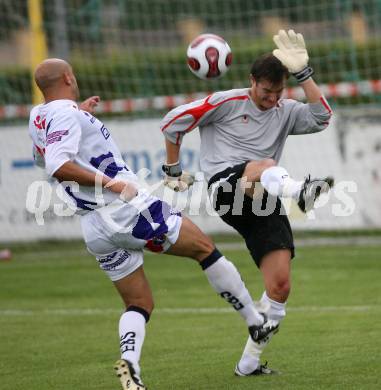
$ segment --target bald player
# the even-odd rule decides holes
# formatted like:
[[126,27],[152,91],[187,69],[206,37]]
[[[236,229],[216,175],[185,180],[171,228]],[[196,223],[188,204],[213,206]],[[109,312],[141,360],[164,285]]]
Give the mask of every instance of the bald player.
[[[119,324],[121,359],[117,361],[115,368],[120,379],[124,390],[142,390],[146,388],[140,378],[140,356],[145,334],[145,329],[153,308],[153,300],[151,290],[143,269],[143,249],[196,259],[200,265],[213,289],[241,315],[249,329],[250,336],[259,342],[267,337],[274,330],[272,321],[265,321],[263,315],[258,312],[235,266],[218,251],[212,241],[187,218],[139,186],[137,177],[126,164],[105,125],[89,113],[99,101],[98,97],[89,98],[79,106],[76,102],[79,92],[75,76],[70,65],[61,59],[46,59],[35,70],[35,79],[44,96],[45,102],[34,107],[30,113],[29,131],[33,144],[36,163],[45,169],[49,176],[57,179],[67,196],[70,204],[81,217],[82,231],[87,247],[114,284],[124,303],[126,310],[121,316]],[[257,367],[257,374],[269,374],[268,370],[261,366]]]
[[[308,134],[322,131],[328,126],[331,110],[321,91],[312,78],[313,70],[308,65],[308,56],[302,35],[294,32],[281,30],[273,39],[278,49],[257,59],[252,66],[250,78],[251,87],[214,93],[206,98],[174,108],[162,120],[161,129],[165,137],[167,156],[163,169],[167,176],[166,182],[168,186],[177,190],[186,189],[187,174],[182,173],[180,161],[180,149],[183,136],[194,128],[199,127],[201,140],[200,165],[206,177],[215,208],[224,222],[233,227],[244,239],[252,257],[262,274],[265,288],[260,302],[268,318],[278,325],[286,313],[286,302],[290,292],[290,267],[294,252],[293,236],[288,219],[279,197],[294,198],[303,212],[311,210],[320,194],[328,191],[333,184],[333,178],[311,180],[309,176],[300,182],[292,179],[284,168],[278,165],[285,142],[288,135]],[[260,343],[249,337],[235,372],[239,376],[256,375],[260,354],[270,337]],[[307,104],[290,99],[281,99],[290,72],[295,76],[306,96]]]

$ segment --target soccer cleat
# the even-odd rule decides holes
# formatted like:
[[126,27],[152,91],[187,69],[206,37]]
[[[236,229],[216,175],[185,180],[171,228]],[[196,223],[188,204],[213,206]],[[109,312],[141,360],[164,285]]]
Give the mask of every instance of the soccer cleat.
[[238,364],[237,365],[235,368],[235,375],[238,376],[242,377],[247,376],[268,375],[271,375],[278,374],[280,373],[276,371],[271,369],[267,367],[268,362],[266,361],[264,365],[261,365],[253,371],[251,373],[247,374],[242,373],[239,369]]
[[148,390],[145,386],[141,381],[140,377],[136,373],[132,365],[129,361],[121,359],[116,362],[114,368],[116,371],[116,373],[120,380],[122,385],[123,390]]
[[299,196],[298,205],[301,211],[305,213],[313,209],[315,202],[322,193],[326,193],[333,187],[334,183],[334,179],[331,177],[327,177],[323,179],[311,179],[310,175],[307,176],[304,182]]
[[273,334],[277,333],[279,330],[279,321],[268,319],[263,313],[264,319],[264,323],[258,326],[256,325],[250,326],[248,329],[251,337],[253,341],[259,344],[267,342]]

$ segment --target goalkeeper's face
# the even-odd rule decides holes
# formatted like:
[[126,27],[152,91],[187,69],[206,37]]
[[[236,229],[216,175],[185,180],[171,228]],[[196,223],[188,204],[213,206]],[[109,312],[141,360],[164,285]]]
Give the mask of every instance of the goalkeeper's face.
[[285,87],[285,80],[279,84],[274,84],[267,80],[263,79],[257,81],[252,78],[251,83],[252,83],[251,87],[250,94],[253,100],[259,109],[263,110],[267,110],[272,108],[276,106],[278,101],[281,97]]

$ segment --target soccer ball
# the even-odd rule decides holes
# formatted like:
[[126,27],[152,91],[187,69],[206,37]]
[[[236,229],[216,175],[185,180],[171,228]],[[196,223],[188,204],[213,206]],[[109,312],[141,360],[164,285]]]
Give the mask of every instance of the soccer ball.
[[195,38],[188,47],[187,52],[187,61],[189,69],[198,77],[205,80],[215,79],[220,77],[226,73],[232,62],[232,55],[231,50],[227,42],[220,36],[212,34],[202,34]]

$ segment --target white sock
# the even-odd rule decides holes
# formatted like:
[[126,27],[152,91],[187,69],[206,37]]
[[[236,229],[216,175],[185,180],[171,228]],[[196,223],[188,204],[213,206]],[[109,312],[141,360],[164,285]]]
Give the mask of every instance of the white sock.
[[247,375],[251,373],[259,367],[260,361],[260,356],[263,350],[261,347],[261,345],[252,341],[251,336],[249,336],[242,355],[240,360],[237,366],[239,371],[243,374]]
[[205,269],[203,269],[210,283],[216,292],[224,298],[227,302],[231,304],[233,308],[239,312],[246,322],[248,326],[263,324],[263,317],[256,309],[253,301],[238,271],[234,265],[223,256]]
[[275,320],[278,321],[282,320],[285,317],[286,313],[286,303],[283,303],[275,301],[268,297],[266,291],[264,291],[260,301],[260,306],[266,308],[265,313],[269,319]]
[[[238,370],[243,374],[247,375],[251,373],[256,369],[257,369],[260,363],[260,356],[266,346],[274,334],[271,334],[268,341],[265,343],[257,343],[252,340],[249,335],[247,342],[240,360],[238,364]],[[266,292],[264,292],[260,301],[258,305],[261,311],[265,312],[266,316],[271,320],[279,321],[285,317],[286,312],[285,310],[286,304],[275,301],[271,299],[267,296]]]
[[282,167],[276,166],[265,169],[261,176],[260,181],[262,185],[267,191],[270,195],[288,198],[292,198],[298,200],[300,192],[302,188],[304,181],[296,181],[289,177],[287,170]]
[[[251,373],[256,369],[257,369],[260,363],[260,356],[266,346],[274,334],[271,334],[268,341],[265,343],[257,343],[252,340],[249,335],[247,342],[240,360],[238,364],[238,370],[243,374],[247,375]],[[266,292],[264,292],[260,301],[258,305],[261,311],[265,312],[266,316],[271,320],[280,321],[285,317],[286,312],[285,310],[286,304],[275,301],[271,299],[267,296]]]
[[131,310],[124,313],[122,315],[119,322],[120,347],[121,353],[121,358],[129,361],[133,366],[137,374],[140,376],[140,367],[139,363],[142,347],[144,341],[145,335],[146,320],[143,315],[136,311]]

